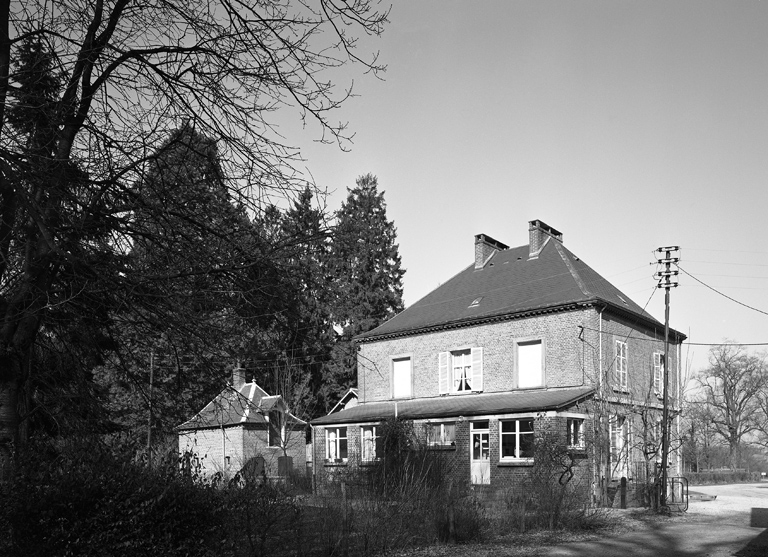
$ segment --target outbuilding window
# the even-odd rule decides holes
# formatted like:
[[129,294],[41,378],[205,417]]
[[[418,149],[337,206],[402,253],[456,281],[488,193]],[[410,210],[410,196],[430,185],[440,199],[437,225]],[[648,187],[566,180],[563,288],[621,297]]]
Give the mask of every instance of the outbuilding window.
[[380,426],[374,425],[370,426],[364,426],[361,428],[362,438],[362,462],[373,462],[381,458],[383,454],[382,441],[383,440],[380,436]]
[[336,428],[326,428],[326,460],[333,462],[347,462],[348,455],[347,438],[347,427],[340,427]]

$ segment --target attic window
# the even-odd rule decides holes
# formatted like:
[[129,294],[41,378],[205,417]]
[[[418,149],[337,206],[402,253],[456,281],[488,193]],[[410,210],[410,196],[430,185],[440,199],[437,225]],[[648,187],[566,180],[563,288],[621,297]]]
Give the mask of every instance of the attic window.
[[479,304],[483,298],[482,296],[473,300],[472,302],[468,307],[468,308],[472,308],[480,306],[479,305]]
[[627,301],[620,295],[617,294],[618,298],[626,305],[628,305]]

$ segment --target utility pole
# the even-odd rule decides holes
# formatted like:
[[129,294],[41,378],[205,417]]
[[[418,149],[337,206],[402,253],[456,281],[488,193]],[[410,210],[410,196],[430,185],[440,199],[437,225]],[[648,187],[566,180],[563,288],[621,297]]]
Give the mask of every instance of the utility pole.
[[665,258],[657,259],[657,263],[664,265],[664,270],[657,272],[655,276],[659,281],[657,288],[665,288],[665,322],[663,376],[663,401],[662,434],[661,491],[659,495],[659,502],[660,508],[665,508],[667,501],[668,467],[669,453],[669,395],[668,391],[669,379],[669,325],[670,289],[678,286],[678,282],[673,282],[672,278],[678,275],[680,271],[671,269],[671,265],[679,263],[679,257],[672,257],[672,252],[680,251],[678,246],[669,246],[656,249],[657,253],[665,253]]

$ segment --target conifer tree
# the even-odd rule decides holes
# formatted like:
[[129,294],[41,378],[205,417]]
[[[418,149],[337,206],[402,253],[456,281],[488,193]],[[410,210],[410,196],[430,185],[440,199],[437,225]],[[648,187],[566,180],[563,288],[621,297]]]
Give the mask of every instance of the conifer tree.
[[357,364],[353,338],[376,327],[403,309],[402,295],[403,291],[402,281],[404,273],[399,253],[394,222],[387,219],[384,192],[378,190],[378,179],[370,173],[358,178],[354,188],[349,189],[347,198],[338,212],[328,268],[335,294],[332,309],[334,325],[339,336],[331,362],[326,368],[323,388],[327,406],[332,404],[348,388],[357,384]]

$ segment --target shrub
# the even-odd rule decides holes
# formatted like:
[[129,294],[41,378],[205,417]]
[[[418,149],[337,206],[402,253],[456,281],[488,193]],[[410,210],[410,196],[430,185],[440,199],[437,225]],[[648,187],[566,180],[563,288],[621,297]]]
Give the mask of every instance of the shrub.
[[713,471],[693,472],[687,472],[683,475],[691,485],[727,484],[734,483],[752,483],[761,481],[761,476],[759,472],[749,472],[742,470]]
[[555,435],[546,432],[537,438],[534,451],[534,464],[525,486],[508,494],[506,500],[509,517],[509,526],[522,532],[531,528],[555,529],[560,528],[580,528],[589,527],[595,514],[589,507],[589,490],[576,475],[577,465],[574,456],[560,438]]
[[212,486],[197,485],[178,477],[175,457],[160,469],[150,469],[134,463],[120,448],[92,439],[76,439],[57,443],[48,441],[35,444],[19,459],[17,476],[11,486],[5,516],[11,531],[10,556],[100,555],[105,556],[167,555],[204,556],[216,554],[221,526],[223,500]]

